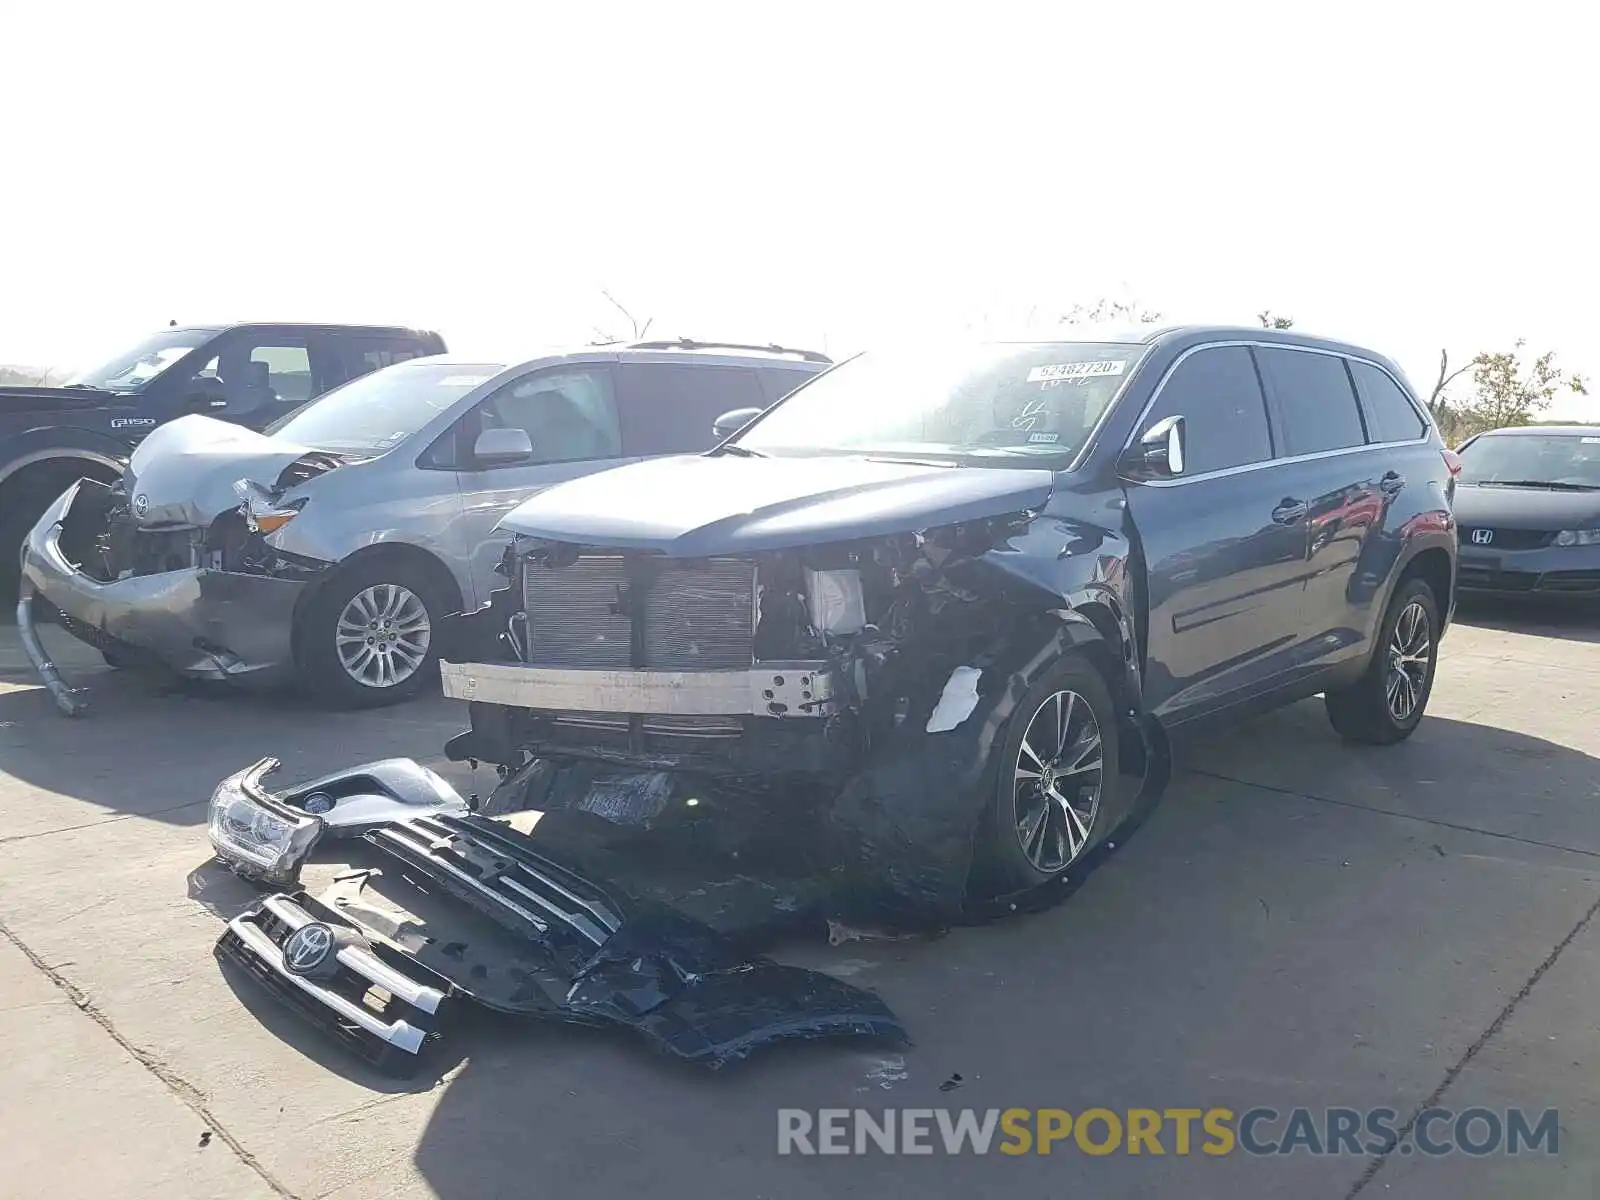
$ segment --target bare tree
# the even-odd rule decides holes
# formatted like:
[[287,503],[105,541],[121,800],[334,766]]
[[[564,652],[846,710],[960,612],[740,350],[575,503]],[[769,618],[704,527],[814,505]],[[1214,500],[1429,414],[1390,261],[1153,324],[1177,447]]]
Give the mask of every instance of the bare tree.
[[1476,356],[1465,364],[1451,371],[1447,349],[1441,349],[1438,377],[1427,402],[1428,408],[1437,423],[1444,427],[1451,419],[1451,408],[1444,392],[1450,384],[1461,375],[1473,369],[1482,355]]
[[611,344],[622,341],[638,342],[643,340],[653,322],[653,318],[646,318],[642,323],[631,312],[606,290],[602,289],[600,294],[627,320],[631,333],[624,338],[598,326],[592,327],[597,338],[590,344],[598,345]]
[[1108,324],[1121,321],[1148,324],[1159,321],[1162,317],[1159,312],[1145,309],[1135,301],[1116,300],[1101,298],[1092,305],[1077,304],[1060,318],[1060,323],[1073,324]]

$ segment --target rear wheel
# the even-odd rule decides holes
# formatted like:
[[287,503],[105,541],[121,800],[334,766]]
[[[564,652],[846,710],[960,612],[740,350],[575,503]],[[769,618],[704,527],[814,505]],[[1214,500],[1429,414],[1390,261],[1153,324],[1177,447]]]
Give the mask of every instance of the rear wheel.
[[1105,678],[1089,661],[1073,653],[1065,658],[1031,689],[1010,719],[998,766],[999,772],[987,830],[987,858],[997,891],[1017,891],[1056,879],[1104,837],[1105,795],[1117,778],[1119,757],[1117,716]]
[[438,659],[439,622],[451,606],[444,587],[411,564],[381,559],[342,568],[314,594],[301,615],[296,633],[297,661],[302,679],[316,697],[342,708],[372,707],[397,702],[416,694],[435,673]]
[[1402,581],[1392,599],[1380,629],[1378,643],[1368,668],[1353,685],[1325,694],[1325,706],[1331,724],[1340,735],[1353,741],[1371,744],[1393,744],[1411,735],[1424,715],[1435,673],[1440,620],[1434,593],[1424,580],[1414,577]]

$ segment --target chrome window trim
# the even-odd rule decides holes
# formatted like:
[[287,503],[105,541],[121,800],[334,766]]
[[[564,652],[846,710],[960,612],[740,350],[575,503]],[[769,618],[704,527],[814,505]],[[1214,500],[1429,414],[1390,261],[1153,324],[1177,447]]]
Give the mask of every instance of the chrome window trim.
[[[1175,479],[1130,481],[1142,486],[1173,487],[1285,465],[1329,459],[1389,447],[1426,445],[1434,431],[1431,416],[1420,412],[1410,389],[1382,364],[1364,356],[1320,347],[1246,339],[1232,339],[1206,342],[1188,348],[1179,355],[1162,376],[1136,420],[1119,454],[1125,453],[1142,433],[1148,416],[1178,367],[1190,357],[1203,350],[1232,347],[1282,349],[1327,356],[1371,366],[1389,377],[1423,420],[1425,433],[1418,438],[1400,441],[1365,442],[1360,445],[1293,456],[1277,456],[1256,462]],[[1360,407],[1360,400],[1352,378],[1352,398]],[[1267,403],[1264,379],[1262,385],[1264,407]]]

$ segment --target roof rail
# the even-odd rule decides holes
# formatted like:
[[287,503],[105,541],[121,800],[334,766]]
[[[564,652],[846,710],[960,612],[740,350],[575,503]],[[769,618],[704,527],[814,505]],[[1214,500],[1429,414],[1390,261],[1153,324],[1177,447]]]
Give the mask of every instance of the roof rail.
[[719,349],[748,351],[795,355],[805,361],[823,364],[832,364],[833,360],[828,356],[819,352],[787,347],[775,343],[762,345],[727,342],[703,341],[688,338],[633,342],[628,348],[642,350],[688,350]]

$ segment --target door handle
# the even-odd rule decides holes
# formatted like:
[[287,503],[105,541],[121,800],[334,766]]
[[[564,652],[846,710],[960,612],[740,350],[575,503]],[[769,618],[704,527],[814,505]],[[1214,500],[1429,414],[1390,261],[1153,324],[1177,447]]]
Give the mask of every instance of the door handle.
[[1271,512],[1272,520],[1277,523],[1287,525],[1296,523],[1304,517],[1308,511],[1308,504],[1304,501],[1286,497]]
[[1386,495],[1393,496],[1405,485],[1404,477],[1393,471],[1389,471],[1379,480],[1379,488]]

